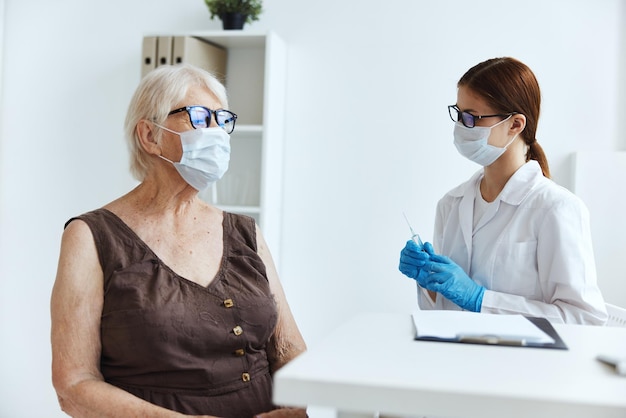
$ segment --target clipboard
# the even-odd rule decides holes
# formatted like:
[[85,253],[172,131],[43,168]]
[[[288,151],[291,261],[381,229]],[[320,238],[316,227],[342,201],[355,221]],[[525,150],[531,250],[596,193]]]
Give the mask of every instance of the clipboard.
[[[460,311],[417,311],[412,315],[416,340],[422,341],[444,342],[504,346],[555,349],[568,350],[567,346],[547,319],[540,317],[531,317],[519,315],[506,315],[488,314]],[[420,328],[420,323],[427,325]],[[420,329],[424,330],[421,334]]]
[[568,347],[551,324],[546,318],[538,317],[531,317],[525,316],[525,318],[531,322],[536,326],[547,334],[554,339],[554,343],[550,344],[532,344],[528,345],[529,347],[557,349],[568,350]]

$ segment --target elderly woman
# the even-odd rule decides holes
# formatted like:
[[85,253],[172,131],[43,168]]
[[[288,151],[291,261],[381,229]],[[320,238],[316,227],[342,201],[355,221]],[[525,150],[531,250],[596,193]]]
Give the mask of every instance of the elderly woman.
[[158,67],[143,79],[130,103],[125,126],[131,153],[131,170],[141,183],[127,194],[101,208],[69,220],[64,231],[57,274],[51,300],[53,381],[62,409],[70,415],[112,417],[137,416],[164,417],[191,416],[250,417],[261,414],[265,416],[306,416],[304,409],[280,409],[272,404],[272,373],[305,350],[305,344],[289,309],[271,255],[253,218],[224,212],[198,199],[198,193],[220,178],[227,169],[230,153],[229,134],[233,131],[236,115],[228,110],[225,88],[211,75],[191,65]]

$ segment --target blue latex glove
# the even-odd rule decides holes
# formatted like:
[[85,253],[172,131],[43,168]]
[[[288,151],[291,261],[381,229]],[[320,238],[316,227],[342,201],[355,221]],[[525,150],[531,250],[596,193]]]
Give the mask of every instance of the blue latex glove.
[[416,280],[419,282],[424,279],[429,272],[423,268],[429,259],[431,254],[435,254],[432,246],[433,245],[427,242],[421,247],[412,240],[409,240],[401,252],[400,259],[399,270],[406,276]]
[[464,309],[476,312],[480,312],[485,288],[477,284],[467,275],[463,269],[447,257],[433,253],[424,263],[421,268],[431,273],[418,277],[419,284],[429,290],[441,293],[446,298]]

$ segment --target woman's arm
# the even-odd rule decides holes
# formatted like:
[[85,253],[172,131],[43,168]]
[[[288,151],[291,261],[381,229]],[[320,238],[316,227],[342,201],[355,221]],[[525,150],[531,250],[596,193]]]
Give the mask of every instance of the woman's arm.
[[596,325],[603,325],[607,317],[604,300],[597,283],[588,210],[578,199],[565,195],[550,209],[541,213],[539,219],[536,255],[538,278],[543,300],[532,300],[520,295],[486,291],[483,300],[483,312],[490,313],[517,314],[544,317],[554,323],[566,323]]
[[306,345],[294,319],[279,279],[277,271],[270,252],[260,230],[257,225],[256,229],[257,245],[257,251],[266,266],[266,270],[271,292],[276,300],[278,312],[278,322],[273,336],[268,348],[268,355],[270,363],[271,372],[273,373],[298,355],[306,350]]
[[103,276],[91,231],[84,222],[77,220],[69,224],[63,234],[57,274],[51,297],[51,312],[52,378],[62,411],[74,417],[117,417],[126,416],[181,417],[182,415],[149,403],[131,394],[105,382],[99,368],[101,351],[100,330],[100,321],[103,304]]
[[[257,245],[257,251],[266,266],[266,271],[271,291],[277,303],[278,319],[276,327],[267,349],[268,358],[272,375],[279,369],[300,354],[306,351],[306,345],[294,319],[279,279],[277,271],[270,252],[260,230],[257,225],[256,229]],[[258,415],[258,417],[274,417],[278,418],[285,417],[307,417],[306,408],[281,408],[267,413]]]

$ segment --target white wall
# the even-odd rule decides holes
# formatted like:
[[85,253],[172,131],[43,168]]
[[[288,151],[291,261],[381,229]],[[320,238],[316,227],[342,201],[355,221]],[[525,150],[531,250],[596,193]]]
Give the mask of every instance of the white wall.
[[[523,3],[483,0],[453,2],[392,0],[386,2],[321,0],[313,2],[266,0],[263,17],[246,30],[274,29],[289,45],[288,59],[282,276],[293,310],[310,346],[346,317],[362,311],[410,311],[414,305],[414,285],[397,271],[398,254],[409,235],[401,213],[405,211],[424,239],[431,239],[435,202],[448,189],[465,179],[477,168],[457,154],[451,142],[452,125],[445,107],[455,101],[455,83],[467,68],[489,57],[508,55],[521,59],[534,69],[544,92],[544,107],[538,137],[549,156],[556,181],[571,188],[571,153],[593,147],[610,151],[626,143],[618,118],[619,86],[624,86],[624,47],[620,45],[626,20],[624,3],[619,0],[528,0]],[[61,416],[50,381],[49,296],[54,277],[63,223],[71,216],[102,205],[127,191],[134,183],[127,171],[127,155],[122,136],[122,123],[129,98],[139,79],[141,37],[145,34],[220,29],[219,21],[210,21],[203,0],[120,0],[107,2],[15,0],[1,0],[6,5],[0,33],[4,33],[0,141],[0,375],[0,417]]]

